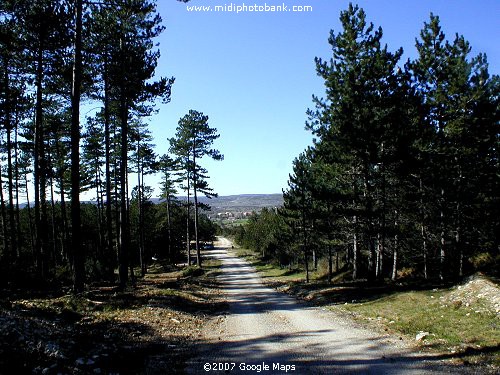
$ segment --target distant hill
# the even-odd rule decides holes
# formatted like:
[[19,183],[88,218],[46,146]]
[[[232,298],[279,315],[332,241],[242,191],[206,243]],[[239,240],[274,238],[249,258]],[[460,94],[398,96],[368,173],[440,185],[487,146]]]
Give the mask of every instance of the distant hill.
[[265,207],[271,208],[283,206],[283,198],[282,194],[246,194],[242,195],[223,196],[216,198],[209,199],[203,198],[202,202],[211,205],[211,212],[234,212],[257,211]]
[[[240,216],[244,213],[250,213],[253,211],[259,211],[265,207],[269,208],[280,207],[283,205],[283,198],[282,194],[244,194],[240,195],[220,196],[216,198],[209,199],[203,196],[198,198],[201,203],[208,204],[211,208],[209,213],[213,216],[222,213],[231,213],[235,216]],[[160,198],[150,198],[151,201],[156,204],[160,202]],[[95,201],[85,201],[86,204],[95,204]],[[24,203],[20,204],[20,208],[24,208],[27,204]],[[185,200],[187,197],[177,197],[181,200]]]
[[[220,196],[216,198],[209,199],[205,197],[199,197],[199,202],[207,204],[211,207],[210,214],[227,213],[232,213],[236,214],[241,213],[248,213],[254,211],[259,211],[265,207],[271,208],[283,206],[283,198],[282,194],[243,194],[241,195]],[[151,200],[156,203],[160,200],[156,198]],[[187,199],[184,197],[178,197],[182,200]]]

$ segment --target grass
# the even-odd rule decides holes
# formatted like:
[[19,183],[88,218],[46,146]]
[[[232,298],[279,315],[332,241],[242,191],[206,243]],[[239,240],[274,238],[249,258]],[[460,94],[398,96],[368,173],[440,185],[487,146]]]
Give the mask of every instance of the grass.
[[435,289],[431,291],[413,291],[399,292],[363,303],[354,303],[331,307],[334,309],[338,309],[350,312],[358,319],[380,327],[389,332],[402,335],[414,339],[418,332],[428,332],[427,337],[420,343],[424,347],[451,354],[456,354],[465,361],[475,363],[480,362],[491,363],[496,366],[500,366],[500,322],[498,316],[494,313],[483,309],[481,305],[468,306],[458,303],[446,303],[446,296],[450,293],[450,289]]
[[235,251],[237,256],[245,259],[259,272],[260,276],[268,281],[281,281],[285,282],[303,280],[305,279],[305,271],[298,269],[290,269],[287,267],[280,267],[279,265],[263,261],[257,253],[251,250],[244,248],[237,248]]

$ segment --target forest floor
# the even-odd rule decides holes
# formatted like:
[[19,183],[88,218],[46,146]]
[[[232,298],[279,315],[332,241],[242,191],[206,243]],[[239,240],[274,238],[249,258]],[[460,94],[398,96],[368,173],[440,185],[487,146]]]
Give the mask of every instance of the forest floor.
[[176,269],[166,271],[160,266],[152,267],[144,278],[136,281],[135,285],[122,292],[117,291],[116,287],[108,285],[93,286],[86,292],[77,296],[51,291],[42,292],[15,290],[0,290],[0,374],[151,374],[182,373],[195,341],[199,339],[201,329],[209,316],[217,320],[217,315],[227,308],[214,281],[220,264],[216,261],[209,261],[204,265],[205,272],[201,275]]

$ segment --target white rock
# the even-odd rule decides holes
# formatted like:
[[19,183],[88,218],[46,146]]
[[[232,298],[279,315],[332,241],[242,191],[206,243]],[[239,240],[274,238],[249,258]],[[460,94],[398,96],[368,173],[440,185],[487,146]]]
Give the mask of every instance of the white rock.
[[416,341],[421,341],[426,338],[429,334],[429,332],[425,332],[421,331],[419,332],[418,332],[415,338]]

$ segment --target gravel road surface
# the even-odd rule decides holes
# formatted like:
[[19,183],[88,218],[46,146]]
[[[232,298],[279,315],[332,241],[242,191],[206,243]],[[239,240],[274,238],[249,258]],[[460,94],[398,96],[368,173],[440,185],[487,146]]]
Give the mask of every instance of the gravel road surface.
[[462,369],[445,365],[439,358],[415,352],[404,343],[358,327],[352,322],[322,308],[308,306],[292,297],[264,286],[259,276],[249,264],[231,253],[231,244],[226,238],[219,238],[215,249],[206,255],[222,259],[223,265],[220,277],[229,305],[229,311],[211,324],[205,333],[205,338],[199,345],[199,349],[188,363],[187,374],[233,373],[254,374],[420,374],[465,373]]

